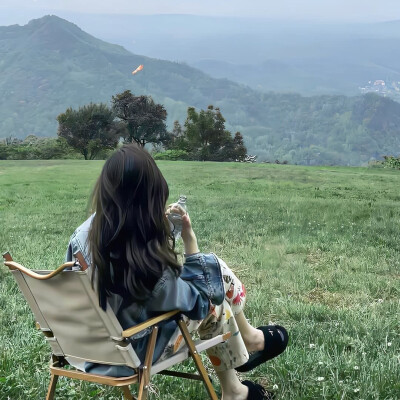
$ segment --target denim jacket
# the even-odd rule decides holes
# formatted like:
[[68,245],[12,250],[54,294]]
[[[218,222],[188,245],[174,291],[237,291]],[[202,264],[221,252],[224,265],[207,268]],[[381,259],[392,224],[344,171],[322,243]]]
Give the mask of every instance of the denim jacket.
[[[184,315],[194,320],[201,320],[207,316],[211,303],[218,305],[222,303],[224,298],[224,289],[220,265],[217,257],[213,254],[197,253],[186,257],[181,274],[177,277],[171,268],[167,267],[156,284],[148,300],[142,303],[138,303],[128,298],[123,298],[118,294],[112,294],[108,298],[108,303],[113,310],[123,329],[127,329],[161,313],[177,309],[181,310]],[[88,235],[93,215],[75,230],[70,239],[66,255],[66,261],[74,261],[74,254],[81,252],[87,264],[91,265],[88,242]],[[154,361],[159,358],[178,325],[174,319],[160,324],[154,356]],[[133,346],[139,358],[143,361],[147,344],[149,331],[144,331],[130,338]],[[121,367],[113,367],[90,364],[85,370],[96,373],[122,377],[125,373]],[[130,370],[127,374],[132,374]]]

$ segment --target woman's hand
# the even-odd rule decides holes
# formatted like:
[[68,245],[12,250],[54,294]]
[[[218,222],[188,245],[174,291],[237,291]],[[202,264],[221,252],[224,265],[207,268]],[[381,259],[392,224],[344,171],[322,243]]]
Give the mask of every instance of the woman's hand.
[[193,230],[191,225],[191,221],[189,216],[186,212],[186,214],[182,216],[182,234],[181,232],[182,239],[184,243],[185,254],[189,254],[198,253],[199,251],[197,240],[196,236]]
[[166,212],[167,218],[170,213],[176,213],[182,215],[182,230],[181,235],[184,245],[184,250],[185,254],[191,254],[199,252],[196,236],[192,228],[191,221],[188,213],[180,206],[176,203],[175,203],[168,206]]

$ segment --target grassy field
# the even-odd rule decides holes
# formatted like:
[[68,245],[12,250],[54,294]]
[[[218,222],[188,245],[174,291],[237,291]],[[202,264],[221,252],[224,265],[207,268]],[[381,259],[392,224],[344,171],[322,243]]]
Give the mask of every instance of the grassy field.
[[[382,399],[400,399],[400,172],[391,170],[354,168],[312,167],[224,163],[158,162],[169,184],[172,201],[181,193],[188,195],[188,206],[201,250],[215,252],[226,261],[245,283],[248,291],[247,316],[256,325],[273,321],[286,326],[291,335],[290,344],[285,354],[246,375],[271,389],[275,386],[278,399]],[[55,268],[62,262],[70,234],[87,217],[87,199],[103,163],[99,161],[0,161],[0,251],[10,250],[15,260],[31,268]],[[5,268],[0,267],[0,399],[44,399],[49,377],[48,368],[49,348],[35,328],[33,318],[15,283]],[[155,377],[153,399],[206,399],[206,394],[200,383],[183,382],[164,377]],[[58,386],[58,399],[121,399],[120,391],[94,385],[60,379]]]

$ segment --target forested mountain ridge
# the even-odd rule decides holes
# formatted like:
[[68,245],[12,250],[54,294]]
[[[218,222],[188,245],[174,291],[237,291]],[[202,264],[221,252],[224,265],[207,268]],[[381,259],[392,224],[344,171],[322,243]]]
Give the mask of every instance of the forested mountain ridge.
[[[19,137],[23,137],[31,133],[47,136],[54,135],[56,130],[55,117],[69,106],[76,107],[90,101],[97,102],[109,102],[112,95],[128,89],[137,94],[150,94],[158,101],[163,102],[169,113],[170,121],[185,115],[187,106],[205,107],[226,97],[232,97],[245,94],[251,96],[252,91],[237,84],[222,80],[213,79],[201,72],[186,65],[135,55],[116,45],[109,44],[94,38],[81,30],[75,25],[55,16],[47,16],[22,26],[0,27],[0,117],[0,138],[12,134]],[[133,77],[130,72],[140,64],[144,64],[144,69],[137,75]]]
[[[84,32],[75,25],[55,16],[46,16],[22,26],[0,27],[0,137],[14,136],[22,138],[30,134],[45,136],[55,136],[57,128],[56,116],[70,106],[74,108],[92,102],[110,102],[111,96],[128,89],[137,94],[149,94],[157,101],[163,103],[168,112],[170,128],[174,119],[185,120],[187,106],[205,109],[209,104],[220,107],[230,130],[238,130],[243,133],[249,153],[258,155],[258,161],[286,160],[290,163],[359,165],[384,154],[399,154],[400,104],[386,98],[370,95],[356,97],[334,96],[304,97],[294,94],[261,93],[239,84],[223,79],[215,79],[187,65],[154,59],[130,53],[122,47],[101,41]],[[130,72],[142,63],[145,68],[133,77]]]
[[276,94],[272,97],[265,97],[264,101],[266,112],[265,118],[271,117],[266,127],[246,127],[242,129],[248,147],[254,149],[260,160],[286,160],[290,163],[337,165],[362,165],[373,159],[379,159],[386,154],[398,155],[400,151],[400,137],[399,133],[400,121],[400,104],[390,99],[373,94],[355,97],[337,96],[324,96],[302,97],[298,95],[282,95]]
[[64,19],[73,21],[87,32],[108,42],[117,43],[136,54],[173,61],[185,62],[216,78],[225,78],[248,85],[256,90],[298,93],[308,96],[326,94],[358,95],[371,82],[384,79],[388,95],[399,101],[400,54],[393,50],[400,47],[400,21],[360,23],[350,22],[282,19],[277,20],[260,16],[256,17],[235,16],[227,17],[188,15],[174,15],[84,14],[63,12]]

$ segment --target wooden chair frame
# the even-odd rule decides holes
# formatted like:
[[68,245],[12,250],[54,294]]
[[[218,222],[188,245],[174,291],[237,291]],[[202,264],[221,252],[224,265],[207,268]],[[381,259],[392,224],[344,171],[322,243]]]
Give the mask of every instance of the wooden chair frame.
[[[156,374],[160,374],[189,379],[200,380],[204,383],[207,392],[210,399],[214,400],[218,399],[206,370],[199,354],[199,352],[216,344],[227,340],[231,336],[230,332],[222,335],[214,339],[213,343],[207,347],[202,346],[195,343],[192,338],[183,319],[179,310],[174,310],[155,317],[122,332],[122,338],[128,338],[150,327],[151,331],[144,363],[137,369],[135,374],[131,376],[118,378],[83,372],[75,369],[64,369],[69,364],[65,357],[52,354],[50,365],[50,373],[51,375],[46,400],[50,400],[54,399],[57,381],[59,376],[82,380],[105,385],[120,387],[126,400],[144,400],[147,398],[151,375],[152,375],[152,362],[156,341],[158,329],[158,324],[163,321],[173,318],[177,319],[179,328],[187,347],[186,354],[180,354],[180,357],[176,357],[177,361],[173,362],[174,354],[171,358],[172,362],[166,367],[168,368],[190,357],[192,358],[198,371],[198,374],[194,374],[163,369],[155,372]],[[61,272],[65,269],[77,265],[73,262],[69,262],[62,265],[47,275],[38,274],[13,261],[9,251],[3,255],[5,265],[11,270],[18,270],[27,275],[33,278],[41,280],[50,279]],[[133,384],[138,384],[138,392],[137,397],[132,396],[129,386]],[[52,337],[53,333],[48,331],[42,331],[46,337]],[[40,329],[38,322],[36,327]]]

